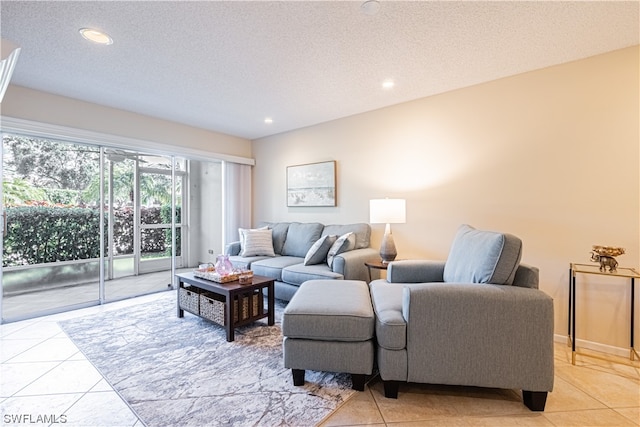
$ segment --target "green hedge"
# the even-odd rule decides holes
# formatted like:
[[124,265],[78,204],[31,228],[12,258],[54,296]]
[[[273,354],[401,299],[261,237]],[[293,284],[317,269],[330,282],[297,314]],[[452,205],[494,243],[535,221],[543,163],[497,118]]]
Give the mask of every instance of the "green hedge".
[[[3,267],[97,258],[100,256],[99,214],[98,209],[57,207],[10,207],[6,208],[8,229],[4,240]],[[114,255],[133,254],[133,210],[129,208],[114,209]],[[142,233],[142,254],[156,254],[170,255],[170,230],[162,229],[150,229]],[[170,219],[170,206],[162,207],[143,208],[141,212],[143,224],[169,223]],[[180,246],[180,233],[177,237],[178,251]],[[105,213],[105,236],[106,234],[107,217]],[[176,216],[180,218],[180,208]]]

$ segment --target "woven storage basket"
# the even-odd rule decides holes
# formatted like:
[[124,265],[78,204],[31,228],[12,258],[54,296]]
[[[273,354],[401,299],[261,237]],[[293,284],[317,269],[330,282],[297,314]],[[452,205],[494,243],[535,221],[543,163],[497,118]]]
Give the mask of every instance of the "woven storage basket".
[[[200,316],[221,325],[225,326],[225,309],[226,309],[224,297],[220,295],[208,292],[205,292],[200,295]],[[234,323],[238,321],[237,301],[234,301]]]
[[[259,314],[262,314],[262,310],[258,311],[263,307],[259,303],[259,298],[260,294],[258,292],[254,292],[250,297],[246,296],[242,297],[242,302],[240,310],[242,320],[248,319],[251,315],[255,316]],[[251,302],[252,308],[251,313],[249,310],[249,305]]]
[[195,287],[191,286],[191,287],[182,288],[181,286],[179,289],[179,306],[180,308],[193,314],[200,315],[200,293],[203,292],[200,288]]
[[261,298],[260,299],[261,294],[258,292],[254,292],[251,297],[251,301],[253,309],[252,311],[254,316],[256,315],[263,314],[263,302]]
[[[226,317],[225,315],[226,305],[223,296],[209,292],[200,293],[200,316],[224,326]],[[234,307],[234,324],[240,320],[245,320],[250,317],[249,306],[249,297],[241,297],[242,302],[239,307],[237,299],[233,301]],[[259,293],[254,293],[251,297],[254,315],[262,314],[262,310],[257,311],[262,308],[259,304]]]

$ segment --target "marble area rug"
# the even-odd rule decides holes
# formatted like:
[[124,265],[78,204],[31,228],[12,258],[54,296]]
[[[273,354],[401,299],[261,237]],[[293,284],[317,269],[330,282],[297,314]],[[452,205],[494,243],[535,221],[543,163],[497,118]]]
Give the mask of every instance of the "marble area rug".
[[172,291],[153,302],[60,322],[64,331],[130,406],[147,426],[311,426],[320,422],[341,405],[354,393],[349,375],[307,371],[305,385],[300,387],[293,386],[290,370],[284,368],[282,356],[282,336],[280,324],[284,304],[276,302],[276,325],[268,326],[265,319],[235,330],[235,342],[226,342],[224,328],[186,312],[182,319],[176,317],[176,292]]

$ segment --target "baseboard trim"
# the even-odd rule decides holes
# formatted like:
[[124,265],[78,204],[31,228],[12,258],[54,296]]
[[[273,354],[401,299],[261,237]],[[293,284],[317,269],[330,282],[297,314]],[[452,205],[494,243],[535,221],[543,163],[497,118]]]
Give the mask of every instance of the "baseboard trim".
[[[603,353],[610,355],[622,357],[627,358],[629,357],[629,348],[622,348],[604,344],[585,340],[578,339],[576,342],[576,347],[578,348],[587,349]],[[554,334],[554,342],[560,342],[566,344],[569,342],[567,335]]]

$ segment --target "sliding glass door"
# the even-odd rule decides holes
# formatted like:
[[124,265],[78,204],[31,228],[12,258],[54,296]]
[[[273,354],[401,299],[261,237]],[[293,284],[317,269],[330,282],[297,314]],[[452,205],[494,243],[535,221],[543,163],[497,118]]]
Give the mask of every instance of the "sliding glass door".
[[[182,246],[186,239],[182,239],[182,226],[181,222],[183,182],[187,179],[184,169],[185,159],[175,159],[176,171],[172,173],[173,157],[153,155],[130,151],[106,149],[107,189],[107,201],[106,206],[109,219],[107,238],[107,270],[105,280],[105,296],[107,300],[119,299],[151,292],[166,290],[172,286],[172,253],[175,252],[174,260],[176,268],[182,268]],[[175,227],[175,245],[171,245],[172,227]],[[176,212],[174,223],[172,225],[171,214],[172,210]],[[173,194],[175,192],[175,205],[173,206]]]
[[[173,286],[173,270],[195,265],[209,255],[198,253],[203,245],[198,236],[189,236],[189,206],[184,205],[191,181],[188,172],[190,161],[176,157],[23,136],[4,134],[2,156],[2,209],[5,216],[6,231],[2,232],[2,292],[1,307],[3,322],[22,319],[169,289]],[[192,183],[195,189],[202,186],[197,175]],[[210,198],[207,203],[220,206],[219,199]],[[220,185],[220,178],[206,176],[214,179],[215,185]],[[193,197],[200,197],[201,193],[195,190]]]
[[100,149],[90,146],[11,135],[3,135],[2,173],[3,177],[3,212],[5,220],[2,244],[2,319],[31,317],[35,314],[59,311],[64,307],[74,307],[97,303],[99,299],[101,215],[99,194],[91,190],[99,187]]

